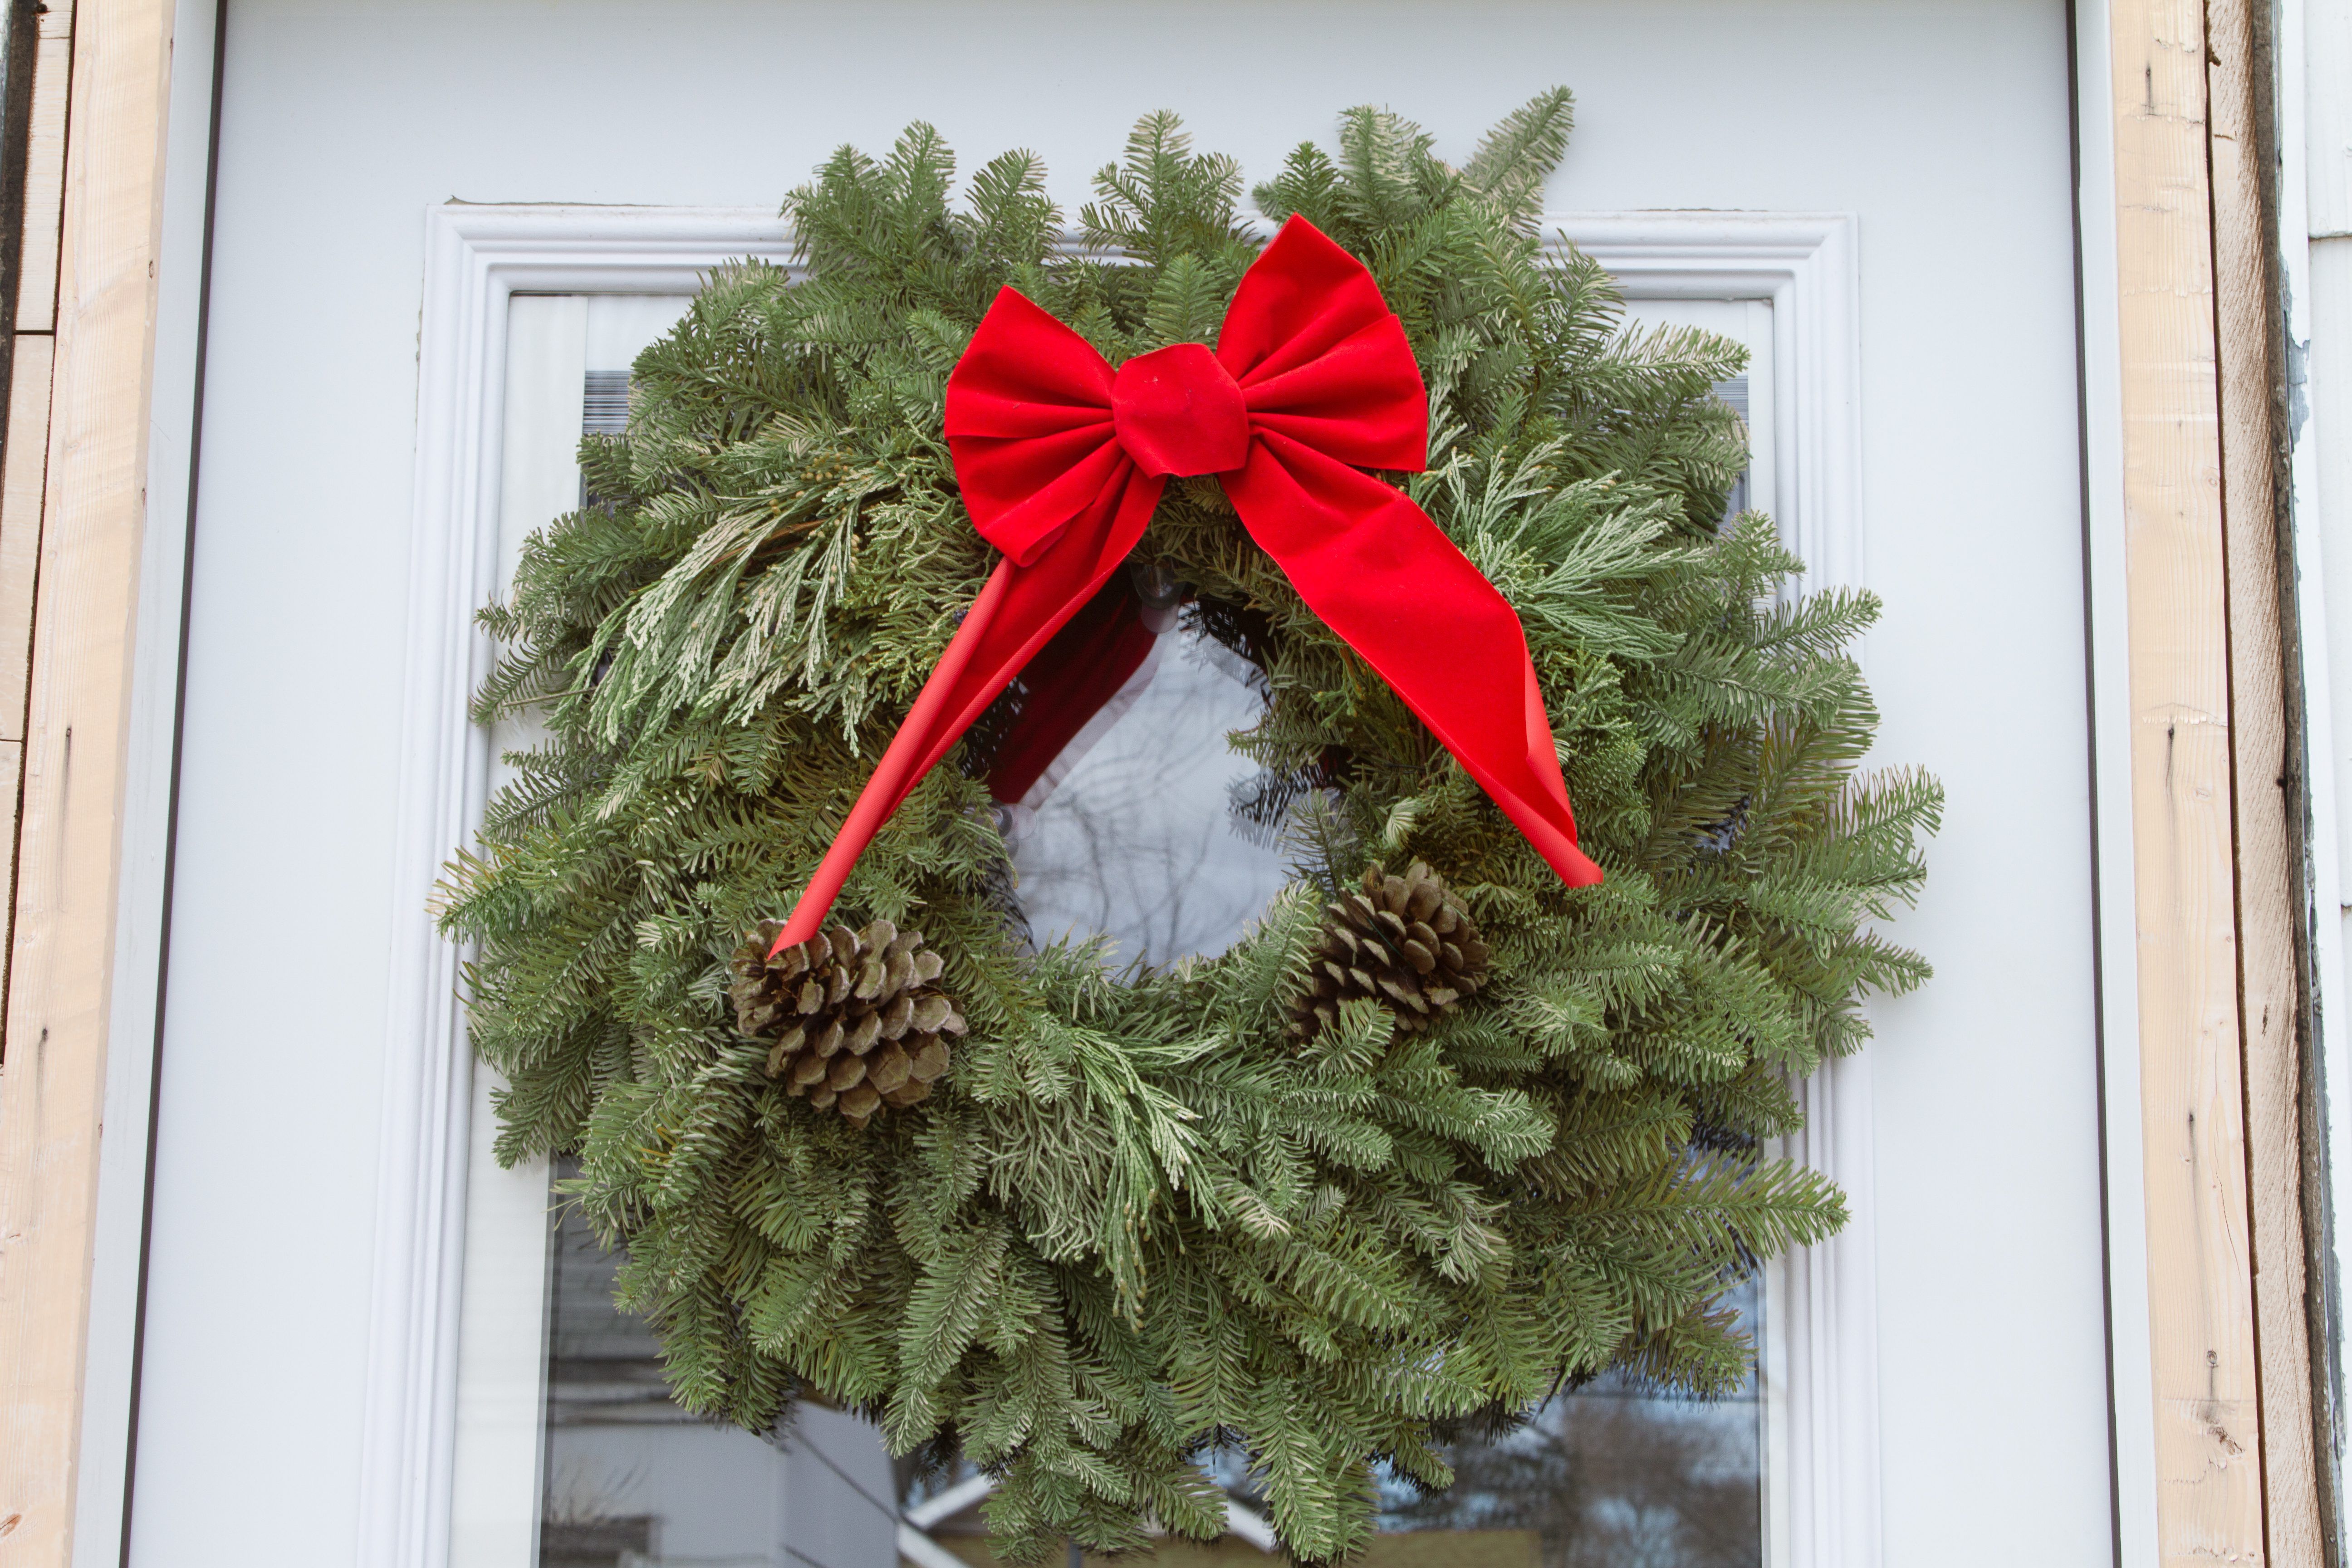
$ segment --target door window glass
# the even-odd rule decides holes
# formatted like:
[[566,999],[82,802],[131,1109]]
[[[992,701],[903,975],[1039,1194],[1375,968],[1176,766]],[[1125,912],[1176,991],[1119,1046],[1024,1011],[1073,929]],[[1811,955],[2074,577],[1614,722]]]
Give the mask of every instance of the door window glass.
[[[451,1568],[879,1568],[993,1563],[980,1513],[988,1482],[971,1472],[920,1478],[890,1458],[873,1426],[845,1413],[803,1405],[783,1429],[758,1435],[690,1417],[669,1398],[651,1327],[613,1304],[619,1259],[561,1197],[565,1165],[499,1173],[477,1155],[480,1199],[469,1194],[467,1327],[460,1356],[459,1490]],[[1264,714],[1264,680],[1227,609],[1192,599],[1185,586],[1121,573],[1097,608],[1113,676],[1022,758],[997,759],[1009,776],[999,814],[1018,875],[1017,901],[1034,942],[1099,939],[1114,966],[1223,951],[1291,874],[1279,834],[1285,811],[1311,782],[1271,778],[1233,742]],[[1457,1485],[1428,1498],[1395,1477],[1379,1477],[1380,1535],[1361,1561],[1374,1568],[1444,1564],[1477,1568],[1749,1568],[1784,1560],[1769,1538],[1772,1434],[1767,1375],[1721,1400],[1694,1401],[1613,1375],[1560,1394],[1510,1432],[1459,1432],[1447,1446]],[[625,426],[629,362],[683,310],[678,297],[594,297],[516,303],[520,333],[509,370],[504,560],[530,529],[584,498],[571,446]],[[1735,333],[1760,353],[1748,377],[1717,389],[1752,424],[1760,459],[1742,479],[1732,510],[1769,506],[1769,307],[1717,300],[1643,307],[1643,316]],[[1170,1542],[1158,1555],[1167,1563],[1272,1560],[1263,1500],[1242,1456],[1211,1456],[1231,1500],[1233,1533],[1211,1548]],[[1737,1283],[1723,1303],[1764,1346],[1768,1292],[1759,1278]],[[511,1224],[475,1208],[514,1200],[517,1182],[541,1194]],[[535,1234],[545,1250],[536,1276],[514,1249]],[[501,1324],[478,1323],[478,1289]],[[529,742],[520,730],[497,737],[502,750]],[[518,1321],[535,1298],[538,1334]],[[536,1473],[536,1498],[518,1495],[525,1473]],[[499,1413],[527,1398],[524,1422]]]
[[[1151,582],[1124,571],[1081,616],[1109,623],[1106,642],[1125,676],[1097,709],[1095,692],[1080,693],[1057,719],[1071,736],[1050,759],[1002,758],[991,776],[1017,880],[1014,895],[1034,943],[1100,939],[1106,963],[1166,964],[1188,955],[1221,952],[1262,913],[1293,873],[1280,834],[1292,790],[1234,745],[1266,712],[1265,679],[1232,616],[1191,598],[1185,584]],[[1016,777],[1003,781],[1006,762],[1015,764]]]
[[614,1304],[618,1254],[602,1247],[576,1207],[561,1204],[555,1209],[546,1370],[545,1466],[537,1561],[540,1568],[884,1568],[896,1563],[899,1479],[874,1427],[848,1415],[803,1403],[782,1429],[759,1435],[688,1414],[670,1398],[651,1326]]

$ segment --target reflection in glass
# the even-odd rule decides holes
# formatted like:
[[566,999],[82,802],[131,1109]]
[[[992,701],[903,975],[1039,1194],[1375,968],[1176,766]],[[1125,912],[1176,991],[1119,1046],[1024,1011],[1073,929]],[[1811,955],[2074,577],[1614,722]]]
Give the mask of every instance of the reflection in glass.
[[1263,676],[1239,655],[1208,635],[1196,605],[1135,613],[1134,668],[1105,701],[1070,718],[1075,735],[1002,812],[1024,913],[1038,944],[1103,935],[1113,967],[1140,961],[1161,966],[1186,955],[1222,952],[1265,909],[1290,874],[1272,825],[1252,820],[1244,808],[1260,774],[1258,764],[1231,747],[1228,738],[1256,724],[1265,712]]
[[[688,1415],[668,1396],[651,1327],[614,1305],[613,1284],[623,1254],[604,1250],[575,1206],[562,1203],[554,1232],[539,1568],[891,1568],[898,1562],[896,1542],[898,1479],[876,1429],[855,1417],[816,1406],[803,1405],[783,1431],[762,1436]],[[559,1161],[558,1178],[576,1174],[576,1163]]]
[[[1761,1562],[1761,1410],[1753,1372],[1743,1387],[1726,1398],[1706,1401],[1662,1394],[1615,1374],[1551,1399],[1527,1425],[1505,1436],[1458,1442],[1447,1449],[1457,1480],[1446,1492],[1423,1499],[1409,1484],[1391,1479],[1382,1486],[1383,1531],[1507,1531],[1524,1532],[1523,1555],[1492,1560],[1543,1568],[1756,1568]],[[1726,1297],[1751,1336],[1759,1331],[1760,1292],[1751,1279]]]

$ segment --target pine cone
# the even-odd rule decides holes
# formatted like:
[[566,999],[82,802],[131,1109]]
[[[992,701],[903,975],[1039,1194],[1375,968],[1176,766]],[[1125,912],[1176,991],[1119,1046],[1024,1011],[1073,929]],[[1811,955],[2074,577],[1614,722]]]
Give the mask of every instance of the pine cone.
[[765,1071],[819,1109],[835,1108],[861,1128],[881,1105],[902,1109],[922,1101],[950,1063],[948,1036],[964,1034],[967,1025],[950,999],[932,985],[944,966],[937,952],[921,950],[922,937],[878,919],[856,932],[836,925],[770,958],[768,952],[782,923],[768,921],[733,954],[731,995],[742,1034],[774,1040]]
[[1303,1041],[1312,1038],[1336,1018],[1342,1002],[1369,995],[1394,1012],[1399,1030],[1418,1033],[1477,990],[1487,970],[1489,952],[1467,910],[1426,865],[1416,861],[1402,877],[1389,875],[1376,863],[1366,870],[1362,889],[1328,906],[1329,917],[1322,942],[1311,958],[1307,988],[1293,999],[1289,1033]]

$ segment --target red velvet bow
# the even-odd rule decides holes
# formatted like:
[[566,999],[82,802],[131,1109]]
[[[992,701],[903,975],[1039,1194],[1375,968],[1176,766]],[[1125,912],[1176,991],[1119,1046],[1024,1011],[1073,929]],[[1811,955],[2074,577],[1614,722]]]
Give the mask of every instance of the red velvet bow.
[[988,705],[1094,594],[1139,540],[1169,477],[1217,475],[1249,535],[1276,561],[1307,605],[1376,668],[1571,887],[1599,883],[1602,872],[1582,852],[1523,629],[1510,605],[1408,496],[1360,469],[1421,470],[1426,467],[1427,398],[1407,336],[1366,268],[1302,217],[1293,216],[1241,279],[1213,352],[1186,342],[1135,357],[1115,370],[1078,334],[1010,287],[1000,292],[948,381],[944,425],[964,501],[980,532],[1004,553],[862,793],[775,944],[777,951],[814,935],[860,852],[910,791]]

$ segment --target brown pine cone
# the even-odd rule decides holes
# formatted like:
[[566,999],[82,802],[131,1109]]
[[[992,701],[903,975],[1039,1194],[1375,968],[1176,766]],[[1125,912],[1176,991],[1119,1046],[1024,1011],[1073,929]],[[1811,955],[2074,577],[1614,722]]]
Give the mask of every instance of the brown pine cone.
[[932,985],[944,967],[938,952],[921,949],[922,937],[878,919],[856,932],[836,925],[770,958],[767,952],[782,930],[782,922],[767,921],[733,954],[731,995],[742,1034],[773,1041],[765,1071],[819,1109],[834,1108],[860,1128],[882,1106],[902,1109],[921,1101],[950,1063],[949,1037],[964,1034],[966,1023],[949,998]]
[[1305,988],[1292,1000],[1289,1033],[1304,1042],[1337,1019],[1340,1004],[1359,996],[1371,996],[1395,1013],[1399,1030],[1418,1033],[1477,990],[1486,972],[1490,953],[1467,910],[1426,865],[1416,861],[1402,878],[1374,863],[1365,873],[1361,890],[1329,905],[1325,935],[1311,957]]

